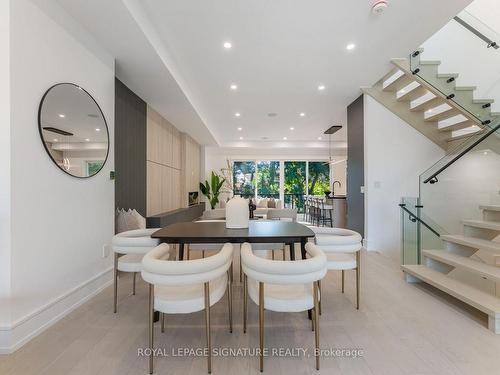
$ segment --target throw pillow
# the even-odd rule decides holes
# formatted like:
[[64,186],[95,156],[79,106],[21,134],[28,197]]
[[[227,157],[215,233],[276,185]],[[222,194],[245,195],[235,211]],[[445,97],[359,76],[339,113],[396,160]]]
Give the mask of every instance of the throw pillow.
[[267,208],[276,208],[276,202],[274,198],[272,198],[268,200],[267,204]]
[[256,202],[258,203],[256,204],[257,208],[267,208],[268,206],[268,199],[266,198],[262,198]]

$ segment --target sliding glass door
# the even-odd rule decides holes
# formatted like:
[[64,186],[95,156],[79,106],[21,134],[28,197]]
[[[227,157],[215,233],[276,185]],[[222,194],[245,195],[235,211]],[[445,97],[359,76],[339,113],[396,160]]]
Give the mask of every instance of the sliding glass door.
[[261,197],[272,198],[278,199],[280,195],[280,161],[258,161],[257,166],[257,196]]
[[233,165],[233,185],[234,195],[240,195],[247,198],[255,196],[255,181],[256,165],[255,161],[235,161]]
[[330,167],[327,161],[302,161],[249,160],[245,161],[233,161],[233,182],[234,194],[249,198],[265,197],[266,198],[284,198],[284,208],[297,208],[299,213],[304,213],[304,195],[313,195],[324,196],[326,191],[330,191]]
[[304,196],[307,192],[307,170],[305,161],[284,161],[284,204],[285,208],[296,208],[300,214],[304,211]]
[[308,164],[308,195],[324,196],[326,191],[330,191],[330,167],[328,162],[311,161]]

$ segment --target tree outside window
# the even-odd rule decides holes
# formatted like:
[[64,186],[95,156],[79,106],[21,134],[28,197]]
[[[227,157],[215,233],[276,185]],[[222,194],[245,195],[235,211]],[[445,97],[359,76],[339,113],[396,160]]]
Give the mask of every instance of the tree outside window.
[[233,183],[234,195],[240,195],[243,197],[247,198],[255,196],[255,181],[256,163],[253,161],[235,161],[233,165]]
[[280,161],[259,161],[257,164],[257,192],[258,196],[262,197],[273,198],[279,198],[280,188]]

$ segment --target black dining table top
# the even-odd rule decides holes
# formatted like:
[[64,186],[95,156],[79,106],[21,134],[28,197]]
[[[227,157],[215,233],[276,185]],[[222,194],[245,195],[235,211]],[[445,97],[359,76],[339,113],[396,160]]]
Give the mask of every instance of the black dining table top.
[[315,235],[313,231],[305,225],[293,222],[274,220],[267,220],[265,221],[250,221],[248,228],[240,229],[227,229],[225,221],[215,222],[192,222],[176,223],[158,230],[151,235],[152,238],[157,238],[164,242],[177,243],[182,242],[187,243],[234,242],[232,243],[252,242],[257,243],[302,241]]

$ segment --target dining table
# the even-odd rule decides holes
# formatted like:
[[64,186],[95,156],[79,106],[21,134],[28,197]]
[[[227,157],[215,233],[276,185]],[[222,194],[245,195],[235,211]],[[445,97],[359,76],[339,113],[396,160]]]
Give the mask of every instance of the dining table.
[[257,220],[249,222],[248,228],[238,228],[236,229],[226,228],[226,221],[218,221],[182,222],[172,224],[160,229],[150,236],[157,239],[163,243],[178,244],[178,260],[184,260],[184,246],[187,244],[201,244],[236,243],[283,243],[289,247],[290,253],[290,260],[295,260],[294,243],[300,243],[301,253],[302,260],[306,258],[306,253],[305,246],[309,238],[313,238],[315,234],[311,229],[301,223],[278,220]]

